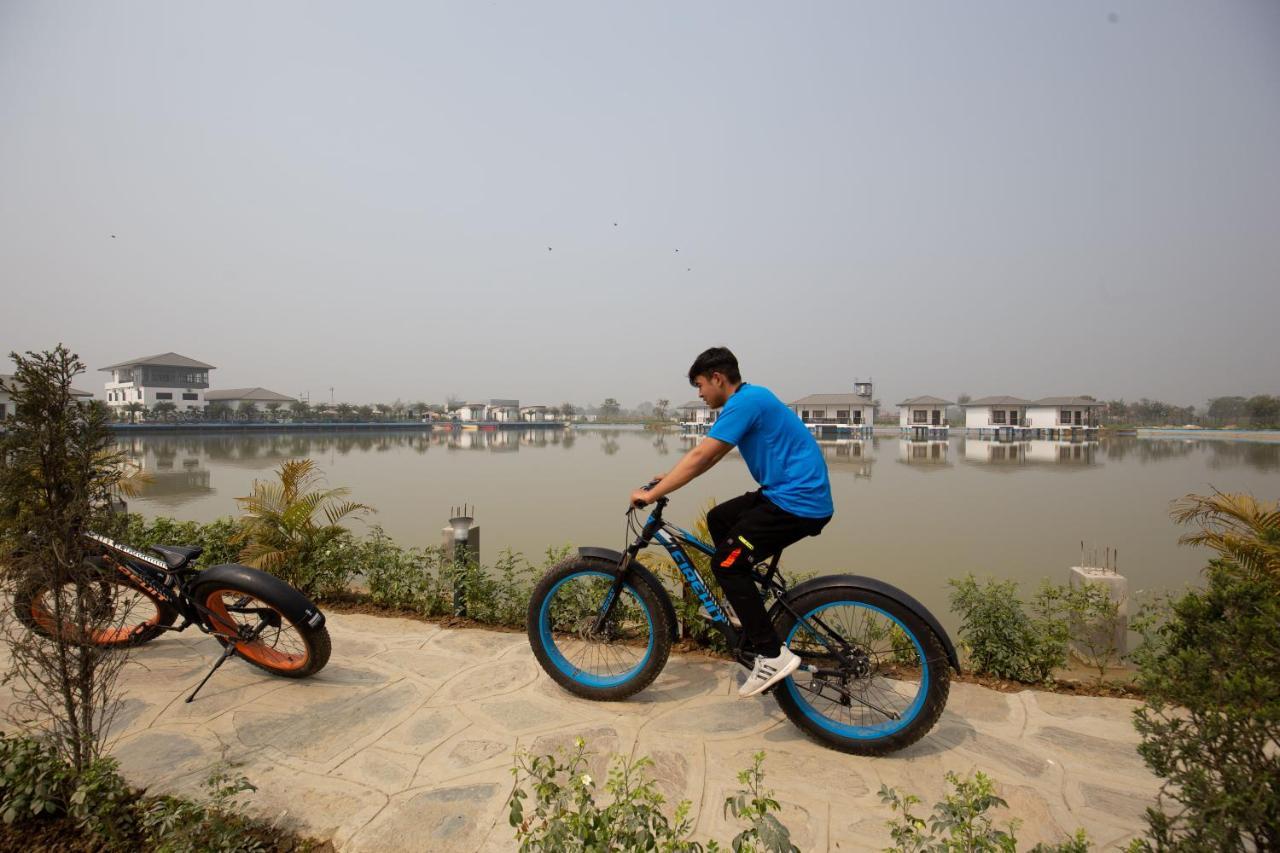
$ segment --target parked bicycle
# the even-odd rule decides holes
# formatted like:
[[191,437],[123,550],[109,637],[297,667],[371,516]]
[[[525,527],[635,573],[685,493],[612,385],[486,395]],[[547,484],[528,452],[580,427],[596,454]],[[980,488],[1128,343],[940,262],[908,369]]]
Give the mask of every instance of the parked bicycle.
[[[934,616],[910,595],[878,579],[846,574],[819,576],[789,588],[778,568],[780,552],[772,556],[765,571],[754,571],[778,635],[803,662],[797,673],[770,689],[784,712],[801,729],[824,744],[857,755],[883,755],[915,743],[931,729],[943,711],[949,692],[950,668],[961,671],[954,645]],[[689,532],[662,519],[668,498],[662,497],[641,527],[634,507],[628,511],[628,532],[636,537],[624,554],[608,548],[587,547],[552,568],[534,588],[526,626],[535,656],[551,678],[575,695],[596,700],[619,701],[647,687],[665,667],[677,629],[675,607],[661,581],[636,558],[640,551],[655,541],[665,548],[701,604],[702,616],[724,637],[736,660],[749,670],[754,661],[728,607],[713,596],[685,550],[685,545],[711,557],[715,549]]]
[[[86,569],[92,573],[94,628],[86,640],[100,646],[138,646],[168,631],[182,631],[194,624],[223,645],[223,653],[186,701],[190,703],[216,670],[233,654],[274,675],[300,679],[314,674],[326,666],[332,649],[323,613],[305,595],[277,577],[243,565],[225,564],[198,571],[193,567],[203,548],[184,546],[153,546],[148,553],[97,534],[85,533],[100,553],[90,558]],[[66,591],[53,589],[46,579],[32,579],[20,585],[13,600],[17,616],[27,628],[46,635],[76,636],[81,630],[70,624],[58,625],[56,596]]]

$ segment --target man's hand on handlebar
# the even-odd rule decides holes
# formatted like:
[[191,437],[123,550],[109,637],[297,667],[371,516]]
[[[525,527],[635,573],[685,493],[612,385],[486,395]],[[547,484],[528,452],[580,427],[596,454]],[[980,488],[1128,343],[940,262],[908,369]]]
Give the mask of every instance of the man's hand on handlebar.
[[658,475],[645,486],[632,492],[629,503],[629,507],[634,508],[642,508],[655,500],[649,495],[649,491],[660,482],[664,475]]

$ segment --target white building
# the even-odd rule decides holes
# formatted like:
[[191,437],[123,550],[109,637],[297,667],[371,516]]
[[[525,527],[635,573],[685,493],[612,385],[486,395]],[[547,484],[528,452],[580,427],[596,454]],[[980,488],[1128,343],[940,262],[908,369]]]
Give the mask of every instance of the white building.
[[505,399],[490,399],[487,419],[499,422],[519,422],[521,417],[519,400]]
[[922,396],[907,399],[899,403],[899,419],[901,432],[919,440],[944,439],[948,436],[949,426],[946,409],[953,403],[941,398],[930,396]]
[[1027,408],[1034,404],[1029,400],[1008,396],[990,396],[972,400],[964,405],[966,430],[977,432],[979,437],[1017,438],[1028,437],[1031,429],[1027,416]]
[[1061,435],[1068,437],[1074,431],[1078,434],[1082,432],[1096,431],[1099,426],[1099,414],[1105,404],[1087,396],[1063,396],[1061,397],[1047,397],[1036,401],[1027,408],[1027,418],[1032,428],[1036,430],[1041,437],[1049,438]]
[[[0,374],[0,384],[4,385],[0,389],[0,423],[8,420],[13,417],[16,411],[16,406],[12,399],[9,389],[16,390],[18,386],[13,376],[8,374]],[[72,388],[70,394],[77,399],[86,400],[93,397],[93,393]]]
[[280,404],[279,408],[286,408],[297,399],[260,387],[206,391],[205,400],[209,403],[220,403],[228,406],[233,410],[240,410],[245,403],[251,404],[259,411],[267,411],[269,404],[276,403]]
[[551,421],[552,419],[548,407],[544,405],[530,405],[519,408],[520,421],[533,423]]
[[706,404],[700,400],[694,400],[679,406],[676,410],[682,427],[698,430],[707,430],[716,419],[718,411],[713,410]]
[[813,394],[792,402],[789,406],[811,430],[818,432],[826,430],[850,430],[870,433],[877,414],[877,408],[872,396],[872,383],[857,382],[852,394]]
[[488,404],[482,403],[466,403],[455,410],[458,420],[465,422],[474,422],[487,420],[488,410]]
[[204,409],[206,404],[205,393],[208,388],[208,372],[213,366],[169,351],[163,354],[122,362],[100,369],[113,375],[104,386],[107,405],[115,409],[122,409],[136,402],[149,409],[161,401],[173,403],[179,412]]

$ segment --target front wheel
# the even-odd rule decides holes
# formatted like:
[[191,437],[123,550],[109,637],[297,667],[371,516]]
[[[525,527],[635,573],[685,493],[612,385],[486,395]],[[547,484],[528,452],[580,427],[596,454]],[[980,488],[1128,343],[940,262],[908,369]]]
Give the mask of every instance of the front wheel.
[[808,664],[774,691],[780,707],[797,726],[819,741],[844,752],[872,756],[888,754],[916,742],[933,727],[943,710],[949,693],[948,659],[937,636],[914,612],[893,598],[858,588],[835,586],[809,591],[791,603],[799,618],[784,609],[775,626],[789,648]]
[[[176,621],[178,614],[167,602],[137,585],[102,558],[85,559],[79,584],[69,577],[56,584],[48,578],[32,577],[19,584],[14,596],[14,607],[18,618],[27,628],[42,635],[70,640],[82,636],[89,644],[106,647],[123,647],[140,645],[156,638]],[[83,628],[76,628],[77,621],[85,622]],[[85,596],[77,603],[77,594]]]
[[590,557],[571,557],[552,568],[534,588],[528,613],[527,631],[535,656],[548,675],[565,689],[587,699],[614,701],[623,699],[647,687],[663,669],[671,650],[671,628],[660,582],[642,566],[633,565],[603,625],[598,624],[600,614],[605,611],[609,592],[618,574],[618,566],[607,560]]
[[303,678],[316,673],[327,664],[331,651],[331,640],[324,624],[313,626],[304,620],[293,620],[287,614],[296,610],[284,600],[284,595],[301,596],[274,576],[246,571],[243,578],[222,576],[196,584],[192,595],[210,632],[224,647],[234,642],[236,656],[272,674],[293,678]]

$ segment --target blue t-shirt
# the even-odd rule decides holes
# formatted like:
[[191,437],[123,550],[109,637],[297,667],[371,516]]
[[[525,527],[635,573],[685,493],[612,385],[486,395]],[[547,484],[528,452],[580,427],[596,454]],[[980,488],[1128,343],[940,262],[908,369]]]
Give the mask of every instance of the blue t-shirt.
[[795,515],[808,518],[825,518],[834,514],[827,467],[819,446],[799,417],[766,388],[743,383],[724,405],[707,436],[737,446],[752,476],[761,487],[763,495],[776,505]]

